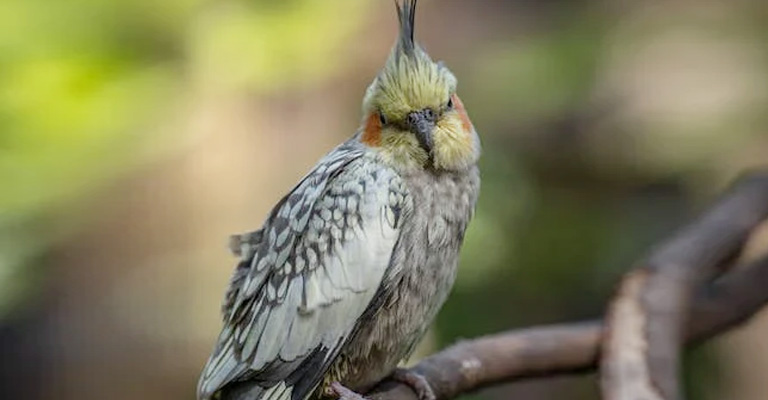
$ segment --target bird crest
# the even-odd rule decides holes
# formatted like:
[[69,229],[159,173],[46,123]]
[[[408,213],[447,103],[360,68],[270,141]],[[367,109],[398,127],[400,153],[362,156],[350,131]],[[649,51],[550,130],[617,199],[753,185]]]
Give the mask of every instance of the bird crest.
[[415,22],[416,0],[406,0],[402,5],[396,2],[395,4],[400,25],[398,45],[401,53],[408,54],[413,53],[415,45],[414,40],[414,26]]
[[367,91],[364,103],[364,112],[378,111],[388,119],[396,121],[404,118],[412,110],[429,107],[439,108],[456,88],[456,77],[441,63],[435,63],[414,39],[416,0],[406,0],[401,3],[396,1],[397,14],[399,21],[399,36],[383,68]]

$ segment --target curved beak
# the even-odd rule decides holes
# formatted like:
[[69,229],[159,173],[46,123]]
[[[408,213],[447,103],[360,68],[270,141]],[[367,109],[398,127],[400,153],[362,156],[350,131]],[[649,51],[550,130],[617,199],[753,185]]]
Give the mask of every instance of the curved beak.
[[421,148],[425,150],[431,157],[433,149],[433,136],[432,136],[436,121],[436,114],[430,109],[427,108],[422,110],[412,112],[408,115],[407,120],[408,128],[416,137]]

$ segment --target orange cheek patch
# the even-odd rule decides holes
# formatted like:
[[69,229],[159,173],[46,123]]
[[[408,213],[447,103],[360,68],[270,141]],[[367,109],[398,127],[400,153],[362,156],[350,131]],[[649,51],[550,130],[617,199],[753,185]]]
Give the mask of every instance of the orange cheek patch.
[[377,113],[373,113],[368,116],[366,121],[363,134],[361,140],[364,143],[369,146],[376,147],[380,146],[381,142],[381,124],[379,116]]
[[459,115],[460,119],[461,119],[464,130],[469,134],[472,130],[472,124],[467,114],[463,104],[459,97],[455,94],[453,94],[452,97],[455,109]]

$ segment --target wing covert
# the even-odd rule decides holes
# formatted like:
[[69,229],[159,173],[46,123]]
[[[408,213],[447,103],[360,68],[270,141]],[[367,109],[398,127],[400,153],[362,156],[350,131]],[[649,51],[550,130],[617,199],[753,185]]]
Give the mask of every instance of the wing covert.
[[[266,390],[282,381],[281,394],[284,398],[302,398],[306,393],[291,393],[297,380],[309,378],[297,376],[303,365],[312,365],[307,370],[310,379],[319,380],[368,306],[385,277],[399,232],[401,213],[410,206],[410,199],[400,179],[393,171],[354,152],[340,148],[330,154],[277,205],[265,223],[260,240],[238,276],[238,288],[228,291],[224,328],[219,338],[218,345],[205,368],[198,390],[199,398],[207,398],[229,383],[244,380],[260,382]],[[316,382],[309,387],[303,382],[301,391],[312,391]]]

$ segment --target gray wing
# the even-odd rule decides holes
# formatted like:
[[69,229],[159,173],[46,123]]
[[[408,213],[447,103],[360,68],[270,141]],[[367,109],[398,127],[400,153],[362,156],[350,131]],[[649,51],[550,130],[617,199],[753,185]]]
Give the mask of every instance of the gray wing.
[[198,398],[207,399],[226,386],[245,386],[248,394],[241,398],[302,399],[311,393],[368,306],[377,290],[394,271],[388,271],[393,250],[398,237],[401,215],[411,203],[399,177],[391,170],[362,156],[361,150],[342,146],[330,154],[287,196],[277,205],[263,227],[260,240],[236,271],[224,305],[224,326],[216,347],[203,372],[198,387]]

